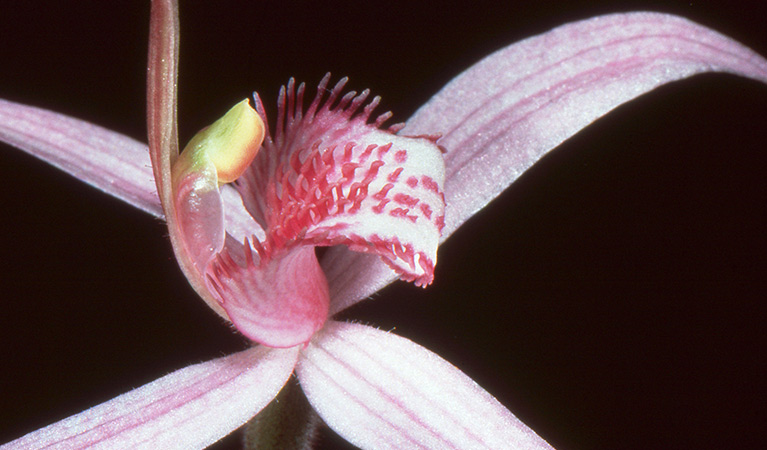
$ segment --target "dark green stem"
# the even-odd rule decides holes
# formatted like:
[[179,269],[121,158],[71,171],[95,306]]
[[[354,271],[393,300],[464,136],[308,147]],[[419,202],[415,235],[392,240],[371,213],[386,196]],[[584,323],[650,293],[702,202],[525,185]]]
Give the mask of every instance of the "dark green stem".
[[272,449],[297,450],[307,450],[313,447],[318,428],[322,421],[309,403],[296,379],[291,378],[272,402],[246,424],[244,439],[244,448],[248,450],[257,449],[261,450]]

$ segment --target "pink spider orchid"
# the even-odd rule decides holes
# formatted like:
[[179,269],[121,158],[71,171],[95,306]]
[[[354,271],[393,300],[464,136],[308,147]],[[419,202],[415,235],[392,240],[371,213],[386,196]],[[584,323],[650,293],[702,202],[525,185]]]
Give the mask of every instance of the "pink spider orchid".
[[[394,279],[389,267],[402,261],[383,261],[339,247],[331,249],[321,261],[328,284],[327,309],[322,315],[308,314],[310,343],[285,349],[261,347],[184,369],[120,397],[8,444],[9,448],[37,447],[57,443],[79,447],[99,443],[107,447],[198,447],[210,444],[240,425],[270,401],[295,369],[309,400],[328,424],[351,442],[364,448],[409,447],[546,447],[545,443],[464,375],[432,353],[407,340],[367,327],[324,319],[366,297]],[[400,136],[444,134],[439,142],[445,149],[445,221],[442,240],[550,149],[614,107],[661,84],[705,71],[728,71],[767,82],[766,61],[731,40],[681,19],[655,14],[628,14],[602,17],[569,25],[497,52],[458,77],[408,121]],[[147,168],[146,147],[127,138],[62,115],[5,102],[0,113],[3,139],[50,161],[81,178],[159,217],[162,213]],[[154,174],[178,257],[193,285],[216,311],[230,318],[250,337],[265,341],[276,335],[280,342],[264,342],[277,347],[308,341],[304,328],[286,334],[297,342],[282,341],[282,324],[262,336],[259,320],[272,317],[263,312],[250,321],[248,305],[228,311],[221,285],[199,275],[197,259],[184,254],[185,235],[173,226],[170,155],[175,138],[174,41],[177,37],[173,11],[160,8],[153,10],[153,33],[150,83],[150,128]],[[227,232],[248,237],[256,231],[241,229],[241,224],[255,225],[236,203],[232,188],[223,189],[224,212],[241,214],[227,217]],[[258,220],[259,202],[268,202],[269,186],[256,186],[258,179],[239,184],[251,188],[242,194],[247,207]],[[227,260],[220,258],[212,273],[220,273]],[[295,107],[282,108],[290,121]],[[266,196],[246,198],[261,189]],[[359,242],[343,242],[360,251]],[[262,250],[255,247],[251,258],[257,258]],[[241,266],[228,265],[230,272]]]

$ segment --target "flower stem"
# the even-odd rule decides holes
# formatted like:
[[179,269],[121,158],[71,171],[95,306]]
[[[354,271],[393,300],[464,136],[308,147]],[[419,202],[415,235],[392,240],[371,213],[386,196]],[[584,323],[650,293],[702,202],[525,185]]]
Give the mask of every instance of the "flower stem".
[[262,449],[306,450],[313,448],[318,429],[322,421],[308,401],[296,379],[292,377],[285,385],[275,399],[258,414],[246,424],[244,439],[244,446],[245,450]]

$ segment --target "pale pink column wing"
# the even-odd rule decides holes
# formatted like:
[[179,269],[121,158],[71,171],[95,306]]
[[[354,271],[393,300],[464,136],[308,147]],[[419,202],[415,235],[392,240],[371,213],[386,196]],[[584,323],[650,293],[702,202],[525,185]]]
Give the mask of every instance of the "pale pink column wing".
[[704,72],[727,72],[767,82],[767,61],[744,46],[718,33],[679,17],[655,13],[630,13],[604,16],[569,24],[505,48],[487,57],[454,79],[412,117],[403,132],[414,134],[443,132],[445,136],[438,142],[447,148],[446,221],[443,239],[501,192],[522,173],[547,152],[617,106],[666,83]]
[[388,449],[417,448],[440,449],[453,448],[470,449],[547,449],[552,448],[489,394],[459,370],[435,354],[402,337],[359,324],[329,322],[319,336],[301,352],[297,372],[302,387],[310,402],[327,424],[348,441],[364,449]]
[[[704,72],[727,72],[767,82],[767,61],[742,45],[718,33],[679,17],[647,12],[608,15],[566,25],[507,47],[485,58],[454,79],[415,113],[401,133],[413,135],[443,133],[439,144],[446,148],[445,221],[442,237],[443,241],[464,222],[499,194],[547,152],[614,108],[663,84]],[[323,260],[333,300],[330,313],[337,312],[369,296],[395,279],[380,262],[342,249],[332,249]]]
[[31,433],[13,442],[0,446],[1,450],[54,448],[59,449],[199,449],[207,447],[245,423],[273,399],[292,373],[298,354],[298,349],[269,349],[265,347],[257,347],[222,358],[187,367],[76,415]]
[[157,217],[163,216],[154,181],[147,146],[131,138],[89,123],[47,110],[0,100],[0,140],[23,150],[97,188]]

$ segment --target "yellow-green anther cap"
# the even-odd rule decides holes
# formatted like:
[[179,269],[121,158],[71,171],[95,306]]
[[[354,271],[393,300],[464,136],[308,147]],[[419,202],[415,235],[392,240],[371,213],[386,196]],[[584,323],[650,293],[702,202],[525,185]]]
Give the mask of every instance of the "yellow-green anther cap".
[[250,164],[256,155],[264,138],[265,130],[264,122],[261,118],[245,99],[234,106],[222,117],[211,125],[198,132],[187,145],[181,157],[187,160],[187,169],[195,170],[195,166],[202,164],[209,163],[215,167],[219,184],[229,183],[237,179]]

